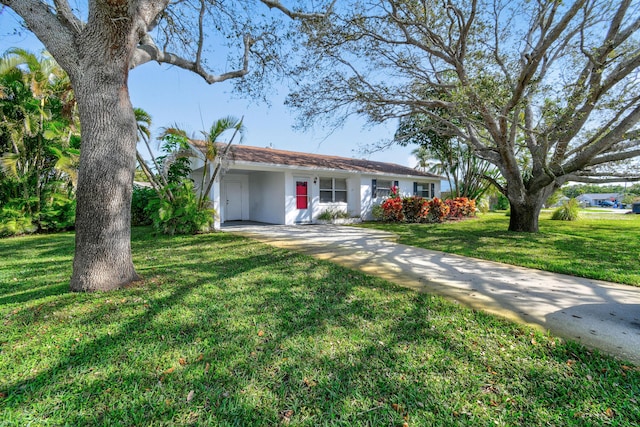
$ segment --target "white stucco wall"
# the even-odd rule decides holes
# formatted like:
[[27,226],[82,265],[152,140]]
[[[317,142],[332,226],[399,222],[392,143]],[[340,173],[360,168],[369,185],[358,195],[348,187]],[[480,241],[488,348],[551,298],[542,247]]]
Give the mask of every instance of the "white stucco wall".
[[277,224],[285,224],[285,173],[279,172],[258,172],[249,175],[249,219],[254,221]]
[[372,210],[374,206],[379,205],[387,198],[383,197],[372,198],[372,179],[377,179],[398,181],[399,192],[401,196],[409,196],[413,195],[413,182],[428,183],[429,185],[433,182],[435,185],[434,189],[435,197],[441,197],[441,186],[440,181],[432,181],[416,179],[398,178],[392,178],[369,175],[360,177],[360,208],[362,212],[362,220],[370,220],[374,219],[372,215]]
[[361,215],[363,220],[372,220],[373,218],[371,213],[373,206],[381,204],[382,199],[372,199],[372,176],[362,176],[360,180],[361,184],[360,191],[360,197]]
[[200,186],[202,182],[202,177],[204,169],[200,168],[201,169],[193,170],[191,173],[190,178],[192,179],[194,186],[195,191],[200,191]]
[[[324,174],[314,176],[314,181],[317,177],[317,181],[311,185],[312,191],[312,214],[314,223],[320,214],[327,210],[340,211],[346,212],[349,216],[353,217],[360,216],[360,177],[356,175],[340,174]],[[346,180],[347,194],[347,202],[320,202],[320,178],[333,178]]]

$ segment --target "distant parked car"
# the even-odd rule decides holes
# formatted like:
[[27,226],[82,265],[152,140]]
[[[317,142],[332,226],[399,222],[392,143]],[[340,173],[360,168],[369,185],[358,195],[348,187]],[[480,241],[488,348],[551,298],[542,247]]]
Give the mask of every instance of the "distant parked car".
[[616,205],[617,204],[611,201],[605,200],[599,203],[600,206],[605,207],[615,207]]

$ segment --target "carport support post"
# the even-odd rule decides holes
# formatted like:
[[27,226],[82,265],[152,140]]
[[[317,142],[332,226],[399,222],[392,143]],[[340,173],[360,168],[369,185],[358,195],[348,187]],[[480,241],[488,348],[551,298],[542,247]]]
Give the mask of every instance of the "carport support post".
[[209,199],[212,201],[215,212],[214,229],[217,231],[219,231],[221,227],[221,216],[222,214],[221,209],[221,205],[220,194],[221,196],[220,187],[221,189],[220,181],[221,177],[219,174],[215,179],[210,191],[209,195]]

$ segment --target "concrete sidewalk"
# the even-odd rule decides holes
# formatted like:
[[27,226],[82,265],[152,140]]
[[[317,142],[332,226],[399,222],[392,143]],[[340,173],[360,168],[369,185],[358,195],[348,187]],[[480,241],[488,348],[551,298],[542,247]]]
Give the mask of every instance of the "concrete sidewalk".
[[558,336],[576,340],[588,346],[640,365],[640,288],[524,268],[417,248],[395,243],[393,234],[363,228],[326,225],[281,226],[237,223],[223,227],[223,231],[233,232],[252,237],[275,246],[289,248],[371,274],[419,291],[439,294],[468,306],[549,331]]

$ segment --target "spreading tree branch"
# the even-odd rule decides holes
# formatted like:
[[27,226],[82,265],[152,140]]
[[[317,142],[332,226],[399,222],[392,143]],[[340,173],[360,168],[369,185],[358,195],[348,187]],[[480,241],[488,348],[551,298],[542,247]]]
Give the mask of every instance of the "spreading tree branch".
[[301,19],[305,20],[312,19],[326,19],[331,13],[336,2],[336,0],[332,0],[332,1],[324,13],[309,13],[305,12],[295,11],[282,5],[280,1],[276,0],[259,0],[271,9],[274,8],[280,11],[290,18],[295,19]]

